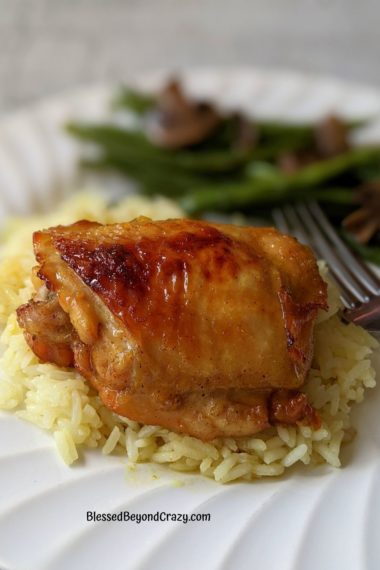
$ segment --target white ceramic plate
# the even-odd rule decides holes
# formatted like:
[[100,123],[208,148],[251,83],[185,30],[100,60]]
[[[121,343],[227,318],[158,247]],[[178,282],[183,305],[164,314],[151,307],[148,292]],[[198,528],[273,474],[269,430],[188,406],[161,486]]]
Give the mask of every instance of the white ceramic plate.
[[[6,414],[0,414],[0,570],[81,570],[85,568],[121,570],[217,569],[346,570],[378,570],[380,566],[380,387],[368,393],[367,401],[355,410],[354,415],[359,434],[354,443],[343,450],[343,470],[326,467],[313,470],[298,468],[281,480],[261,480],[253,483],[222,486],[197,476],[180,476],[168,470],[153,469],[159,477],[153,479],[151,466],[144,466],[139,474],[126,480],[124,459],[104,457],[98,452],[87,452],[81,464],[67,469],[55,453],[52,438],[31,425]],[[61,126],[66,119],[78,117],[99,120],[107,116],[110,87],[98,87],[57,98],[3,119],[0,125],[0,221],[10,215],[49,210],[78,184],[76,165],[78,147],[64,135]],[[226,108],[241,107],[262,117],[302,120],[312,120],[332,110],[351,118],[374,117],[371,127],[361,135],[362,140],[380,140],[380,92],[369,88],[291,73],[240,69],[231,71],[195,70],[182,74],[186,85],[194,95],[212,97]],[[174,513],[211,513],[211,522],[179,522],[86,522],[86,511],[145,513],[164,511]],[[161,83],[166,74],[161,72],[141,79],[135,84],[152,89]]]

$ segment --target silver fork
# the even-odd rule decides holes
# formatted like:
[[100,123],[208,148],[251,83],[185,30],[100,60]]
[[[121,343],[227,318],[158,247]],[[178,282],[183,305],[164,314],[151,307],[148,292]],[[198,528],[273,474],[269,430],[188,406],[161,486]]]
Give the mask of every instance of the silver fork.
[[272,211],[274,221],[278,229],[284,233],[292,234],[305,244],[310,245],[318,256],[326,261],[330,272],[340,288],[342,300],[345,306],[344,316],[346,320],[353,322],[372,332],[380,333],[380,279],[365,263],[355,256],[338,235],[317,203],[313,201],[306,203],[301,203],[293,206],[288,205],[281,209],[276,209]]

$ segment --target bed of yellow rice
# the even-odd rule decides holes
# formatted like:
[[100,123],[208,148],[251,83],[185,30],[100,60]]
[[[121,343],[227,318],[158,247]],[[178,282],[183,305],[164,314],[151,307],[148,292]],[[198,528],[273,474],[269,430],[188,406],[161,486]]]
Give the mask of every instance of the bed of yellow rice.
[[[143,425],[117,416],[105,408],[95,393],[81,376],[73,370],[60,369],[53,365],[40,363],[26,344],[16,320],[15,309],[30,298],[32,293],[30,271],[34,261],[31,244],[31,234],[33,230],[86,218],[107,223],[132,219],[141,214],[157,219],[182,216],[181,212],[176,205],[165,199],[150,200],[138,197],[129,197],[115,207],[107,208],[105,200],[99,195],[82,193],[66,202],[51,215],[11,221],[3,233],[0,252],[0,327],[2,331],[0,357],[0,409],[11,411],[21,418],[52,432],[58,452],[67,464],[72,464],[85,447],[99,448],[103,454],[122,453],[127,456],[129,465],[149,461],[168,465],[175,470],[197,472],[223,483],[238,479],[251,480],[258,477],[281,475],[286,469],[298,462],[309,465],[326,462],[335,467],[340,467],[339,455],[342,442],[351,436],[350,415],[351,406],[363,400],[365,389],[375,387],[375,373],[369,357],[378,344],[367,332],[357,326],[342,324],[338,314],[340,307],[338,291],[329,283],[330,312],[320,314],[315,331],[315,353],[305,390],[314,406],[318,409],[323,420],[322,428],[315,430],[305,426],[272,428],[254,437],[220,439],[205,443],[195,438],[174,433],[159,427]],[[321,271],[325,276],[326,270],[321,265]]]

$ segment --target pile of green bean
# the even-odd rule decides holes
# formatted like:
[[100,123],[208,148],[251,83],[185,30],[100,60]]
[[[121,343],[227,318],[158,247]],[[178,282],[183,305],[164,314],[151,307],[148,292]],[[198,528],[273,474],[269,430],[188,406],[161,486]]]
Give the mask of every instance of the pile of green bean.
[[[260,212],[268,215],[274,205],[313,198],[322,203],[325,209],[337,223],[355,207],[353,199],[355,188],[369,179],[380,178],[380,146],[352,148],[335,157],[318,161],[303,167],[292,174],[285,173],[277,165],[277,159],[283,153],[302,151],[311,149],[314,142],[314,126],[310,125],[255,121],[255,127],[260,133],[259,143],[249,150],[234,149],[231,143],[235,126],[233,118],[227,117],[212,135],[203,143],[188,149],[168,150],[153,145],[144,134],[144,128],[131,129],[109,124],[91,124],[71,123],[66,127],[71,134],[82,141],[97,145],[99,152],[97,158],[83,161],[85,166],[96,169],[113,169],[136,181],[141,192],[149,195],[158,194],[165,195],[177,200],[189,215],[200,215],[205,212],[240,212],[249,214]],[[124,89],[115,102],[119,112],[124,109],[141,117],[155,105],[154,97]],[[360,246],[360,254],[380,265],[380,247]],[[358,124],[349,124],[349,129],[355,129]]]

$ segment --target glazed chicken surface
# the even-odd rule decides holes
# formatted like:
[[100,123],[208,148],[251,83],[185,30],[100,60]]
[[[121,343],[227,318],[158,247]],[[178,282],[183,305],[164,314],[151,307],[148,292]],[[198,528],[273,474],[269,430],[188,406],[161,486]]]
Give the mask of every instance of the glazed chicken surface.
[[294,239],[269,228],[242,227],[187,220],[153,221],[147,218],[139,218],[129,223],[106,225],[84,221],[65,227],[60,226],[35,233],[33,239],[37,263],[35,278],[37,290],[33,300],[18,309],[18,319],[28,343],[40,360],[66,367],[75,367],[95,387],[105,405],[118,414],[146,424],[157,425],[207,440],[224,436],[248,436],[277,423],[288,424],[318,422],[317,416],[301,390],[310,367],[313,349],[313,327],[318,310],[327,308],[326,285],[320,276],[313,253]]

